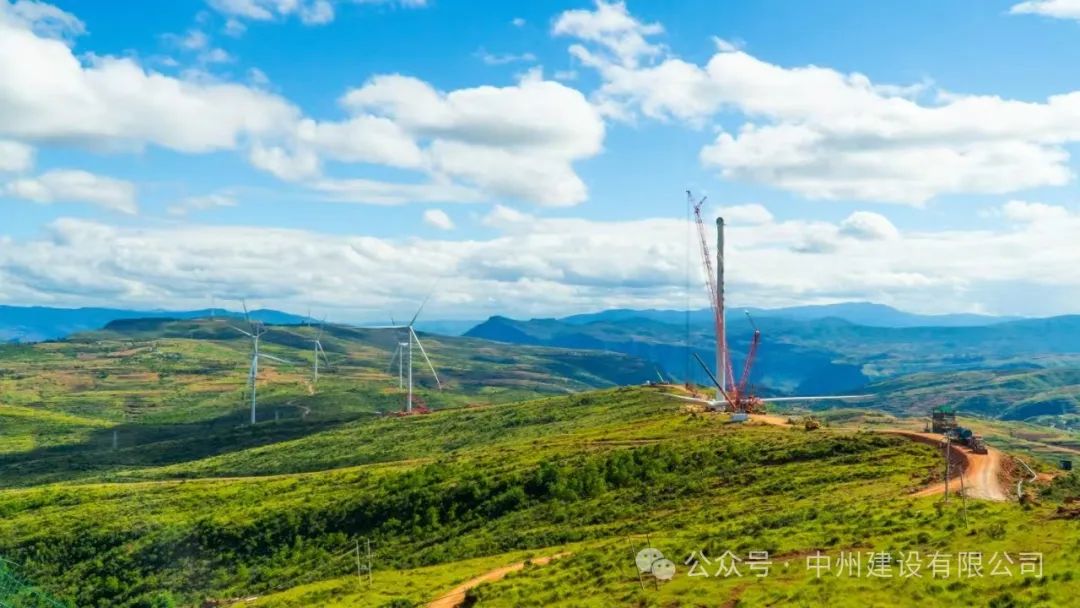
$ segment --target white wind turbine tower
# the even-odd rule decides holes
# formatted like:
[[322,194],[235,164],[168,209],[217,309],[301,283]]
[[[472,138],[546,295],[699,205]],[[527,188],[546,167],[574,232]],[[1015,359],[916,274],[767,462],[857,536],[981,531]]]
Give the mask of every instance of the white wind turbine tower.
[[[399,362],[399,388],[402,383],[401,372],[403,366],[407,372],[407,385],[408,389],[405,409],[406,413],[411,413],[412,409],[414,388],[413,357],[413,344],[418,348],[434,378],[437,384],[438,389],[442,389],[441,382],[421,342],[414,329],[415,323],[430,297],[427,297],[407,325],[394,325],[371,328],[374,329],[407,329],[406,341],[398,343],[395,355]],[[391,358],[391,368],[394,362]]]
[[320,355],[327,368],[331,367],[324,349],[321,343],[321,338],[324,332],[325,322],[325,317],[320,324],[318,333],[315,339],[311,340],[313,344],[313,387],[317,385],[319,378]]
[[395,360],[398,364],[399,378],[399,389],[404,389],[404,358],[403,354],[408,345],[408,342],[398,342],[395,350],[388,367],[387,373],[391,373]]
[[260,352],[259,348],[261,336],[268,332],[261,322],[251,321],[245,302],[243,302],[244,314],[250,331],[246,331],[231,324],[233,329],[249,337],[252,343],[251,359],[248,377],[248,389],[251,400],[251,424],[256,425],[256,411],[257,405],[256,384],[258,372],[258,367],[260,358],[287,364],[292,364],[289,361]]

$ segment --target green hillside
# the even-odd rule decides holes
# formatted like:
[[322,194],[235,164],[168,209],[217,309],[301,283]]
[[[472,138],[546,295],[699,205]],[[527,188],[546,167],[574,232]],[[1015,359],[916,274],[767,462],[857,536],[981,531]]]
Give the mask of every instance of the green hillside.
[[872,384],[866,388],[877,396],[863,405],[892,413],[925,417],[932,407],[948,404],[965,413],[1008,421],[1022,420],[1069,429],[1080,430],[1080,368],[1050,368],[1019,370],[985,370],[913,374]]
[[[940,460],[932,448],[892,436],[833,427],[809,433],[798,428],[728,424],[725,416],[697,414],[653,387],[615,389],[487,407],[452,408],[424,416],[361,419],[288,440],[168,464],[132,465],[105,479],[83,479],[0,490],[0,555],[21,564],[22,576],[74,605],[131,607],[232,605],[230,598],[249,598],[254,606],[412,606],[434,599],[465,579],[531,557],[570,553],[548,566],[537,566],[471,592],[484,606],[713,606],[738,598],[742,605],[925,605],[930,601],[969,605],[972,596],[1006,605],[1063,605],[1080,590],[1074,551],[1080,547],[1077,521],[1059,517],[1056,506],[1080,490],[1076,477],[1065,477],[1046,487],[1041,504],[1025,509],[1013,504],[969,503],[965,522],[959,501],[940,508],[935,498],[910,499],[909,493],[940,478]],[[805,570],[805,556],[818,550],[836,557],[843,551],[1043,551],[1045,577],[883,580],[831,576],[820,582]],[[766,579],[687,577],[683,560],[699,548],[709,555],[767,550],[777,565]],[[631,548],[652,542],[682,568],[673,582],[642,588],[632,568]],[[354,548],[369,541],[373,548],[373,585],[357,581]]]
[[[321,339],[331,365],[324,365],[317,388],[311,384],[311,341],[319,329],[305,326],[271,326],[262,339],[262,351],[295,364],[263,363],[258,384],[258,419],[272,424],[248,425],[250,404],[243,398],[251,343],[224,320],[139,319],[113,322],[105,330],[78,335],[65,341],[0,347],[0,487],[120,473],[130,469],[173,465],[228,454],[245,448],[287,441],[403,409],[406,392],[398,387],[398,367],[389,361],[401,334],[394,330],[366,330],[328,326]],[[654,377],[654,368],[632,357],[613,353],[496,344],[476,339],[454,338],[420,334],[444,385],[440,391],[417,353],[415,370],[417,401],[436,409],[491,404],[637,382]]]

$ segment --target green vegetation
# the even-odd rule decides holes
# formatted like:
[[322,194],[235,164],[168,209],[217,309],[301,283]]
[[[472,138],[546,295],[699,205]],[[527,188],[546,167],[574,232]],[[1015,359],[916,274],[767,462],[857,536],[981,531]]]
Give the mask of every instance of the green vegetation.
[[919,373],[876,383],[867,388],[879,396],[867,405],[881,410],[904,415],[926,416],[931,407],[947,403],[963,413],[1004,420],[1025,420],[1046,426],[1052,424],[1060,428],[1080,430],[1080,368],[1050,368],[1015,370],[986,370],[955,372]]
[[[115,322],[103,331],[80,335],[68,341],[0,346],[0,487],[118,474],[131,469],[173,465],[299,438],[403,408],[405,396],[389,363],[400,332],[329,327],[321,339],[332,366],[322,372],[317,391],[311,384],[311,342],[318,329],[304,326],[277,326],[263,337],[263,352],[291,361],[297,365],[265,365],[259,374],[259,420],[280,423],[245,427],[249,414],[243,393],[250,346],[246,338],[222,320],[141,319]],[[437,390],[433,379],[416,362],[417,401],[436,409],[509,402],[533,397],[643,381],[655,372],[637,359],[612,353],[504,345],[473,339],[423,336],[446,390]]]
[[[324,341],[335,365],[317,392],[307,390],[305,369],[284,367],[267,371],[264,412],[286,411],[284,418],[245,427],[237,400],[246,346],[214,323],[167,323],[121,328],[67,342],[12,348],[0,354],[3,377],[0,466],[0,555],[18,564],[20,576],[71,606],[135,608],[231,605],[240,597],[265,608],[328,606],[410,606],[422,604],[489,570],[537,557],[569,554],[545,566],[533,566],[468,592],[483,606],[713,606],[736,600],[742,605],[1066,605],[1080,590],[1075,554],[1080,548],[1080,527],[1066,506],[1080,491],[1075,473],[1036,485],[1039,499],[1030,505],[979,503],[941,505],[935,497],[912,498],[913,491],[941,480],[940,459],[932,447],[854,427],[891,419],[881,414],[829,412],[822,430],[730,423],[724,415],[698,413],[652,386],[537,397],[543,391],[614,382],[620,358],[432,338],[432,356],[455,390],[440,393],[425,385],[421,395],[439,409],[425,416],[378,416],[401,400],[384,366],[393,337],[344,329]],[[836,558],[843,551],[1044,553],[1045,576],[875,580],[830,576],[819,580],[805,570],[806,557],[818,551]],[[775,565],[768,578],[688,578],[683,561],[698,549],[710,556],[768,551]],[[650,541],[680,567],[673,582],[641,587],[630,556]],[[304,327],[267,341],[267,351],[292,359],[302,358]],[[355,548],[373,546],[373,583],[357,579]],[[118,450],[111,449],[112,430],[120,430]]]

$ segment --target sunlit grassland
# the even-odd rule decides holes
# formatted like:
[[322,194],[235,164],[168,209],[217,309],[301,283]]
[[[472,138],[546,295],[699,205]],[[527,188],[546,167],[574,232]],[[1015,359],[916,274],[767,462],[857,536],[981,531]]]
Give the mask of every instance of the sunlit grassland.
[[[708,552],[766,550],[778,556],[811,550],[961,547],[971,541],[973,551],[1003,543],[1015,550],[1046,550],[1048,567],[1064,568],[1065,551],[1076,549],[1075,524],[1053,518],[1050,504],[1027,511],[1012,505],[970,505],[966,527],[955,502],[939,514],[932,498],[913,500],[907,494],[941,477],[934,449],[895,437],[837,429],[808,432],[795,428],[726,424],[723,416],[690,414],[654,389],[616,390],[494,407],[454,409],[426,416],[360,421],[304,438],[181,467],[145,468],[136,475],[160,479],[122,483],[66,483],[0,492],[0,552],[21,562],[48,588],[83,605],[135,606],[165,593],[181,605],[195,605],[203,599],[260,596],[266,606],[380,605],[397,597],[420,603],[492,567],[522,560],[522,551],[541,556],[569,550],[575,555],[479,590],[491,605],[669,605],[674,600],[715,606],[735,591],[726,581],[680,582],[643,594],[628,570],[627,536],[641,544],[646,534],[674,555],[702,543]],[[840,596],[851,582],[814,583],[791,574],[738,591],[749,605],[828,592]],[[339,557],[360,539],[371,540],[375,553],[375,588],[357,586],[354,560]],[[933,591],[930,584],[918,593],[960,597],[965,587]],[[868,597],[886,597],[897,590],[886,585],[861,591]],[[1044,587],[1050,594],[1069,593],[1071,582]]]

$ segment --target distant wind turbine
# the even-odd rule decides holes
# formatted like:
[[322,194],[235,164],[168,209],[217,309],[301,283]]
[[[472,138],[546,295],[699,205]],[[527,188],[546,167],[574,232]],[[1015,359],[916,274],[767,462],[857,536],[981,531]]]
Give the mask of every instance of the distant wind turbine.
[[317,385],[319,379],[320,359],[320,355],[327,368],[331,367],[329,361],[321,343],[321,338],[324,332],[325,324],[325,317],[320,324],[317,336],[311,341],[313,344],[313,386]]
[[[413,344],[418,348],[434,378],[438,388],[442,390],[442,384],[419,338],[414,329],[414,325],[430,298],[430,294],[423,302],[407,325],[399,325],[395,323],[389,326],[373,327],[369,329],[403,329],[407,331],[406,341],[398,344],[395,356],[399,362],[399,387],[402,382],[400,369],[403,362],[407,372],[407,385],[408,389],[405,410],[407,414],[412,412],[414,388],[413,357]],[[394,360],[392,357],[391,362],[391,368]]]
[[292,362],[260,352],[260,338],[268,331],[261,322],[251,320],[245,301],[242,301],[245,319],[250,331],[246,331],[233,325],[229,325],[233,329],[249,337],[252,343],[251,360],[249,370],[247,386],[251,400],[251,425],[257,424],[256,412],[257,406],[256,384],[258,373],[259,360],[263,359],[291,365]]

